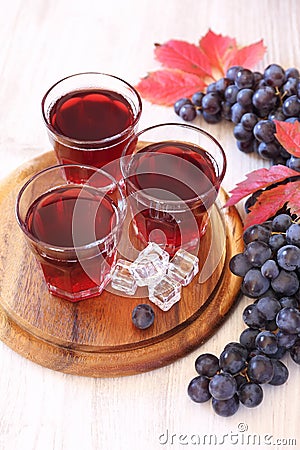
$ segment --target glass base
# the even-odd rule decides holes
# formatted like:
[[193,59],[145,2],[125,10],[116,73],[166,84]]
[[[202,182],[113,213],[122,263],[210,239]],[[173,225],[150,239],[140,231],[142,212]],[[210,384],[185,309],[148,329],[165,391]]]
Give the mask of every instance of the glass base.
[[84,290],[76,292],[68,292],[60,289],[48,283],[47,284],[49,292],[53,295],[69,301],[72,302],[77,302],[98,296],[102,293],[104,289],[110,281],[111,277],[107,277],[100,285],[92,287],[89,289]]

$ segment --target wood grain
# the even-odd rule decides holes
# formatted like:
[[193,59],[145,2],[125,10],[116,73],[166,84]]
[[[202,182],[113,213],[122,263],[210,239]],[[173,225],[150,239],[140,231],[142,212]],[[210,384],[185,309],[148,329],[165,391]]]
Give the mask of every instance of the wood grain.
[[[54,152],[49,152],[27,163],[5,180],[0,187],[0,206],[5,218],[0,227],[1,269],[0,274],[1,296],[0,300],[1,312],[1,339],[22,355],[38,363],[59,371],[97,377],[125,375],[146,371],[168,364],[192,350],[211,335],[222,321],[236,300],[240,285],[240,279],[231,274],[228,268],[229,257],[241,250],[242,243],[240,238],[242,226],[237,211],[233,208],[223,210],[216,204],[212,210],[208,230],[201,242],[199,251],[200,271],[190,285],[183,289],[181,300],[166,313],[154,306],[156,318],[153,326],[146,330],[140,331],[131,324],[131,313],[135,305],[142,302],[150,303],[144,290],[140,289],[135,297],[123,297],[111,288],[104,291],[101,296],[74,304],[49,294],[38,264],[29,249],[15,220],[14,205],[18,191],[27,178],[42,169],[55,163]],[[226,197],[224,191],[220,192],[220,200],[223,205]]]

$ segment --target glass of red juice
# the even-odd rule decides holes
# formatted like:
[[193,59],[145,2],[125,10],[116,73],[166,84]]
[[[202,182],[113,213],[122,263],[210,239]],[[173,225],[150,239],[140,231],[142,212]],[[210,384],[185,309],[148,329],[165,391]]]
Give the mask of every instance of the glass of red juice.
[[109,165],[108,171],[118,178],[120,173],[119,164],[119,159],[124,148],[130,139],[136,132],[142,109],[141,98],[135,89],[125,81],[115,76],[107,74],[94,72],[88,72],[71,75],[57,82],[47,91],[42,100],[42,111],[49,138],[53,145],[59,164],[84,164],[100,168]]
[[[45,169],[35,175],[26,182],[19,192],[16,203],[16,217],[30,247],[41,267],[50,293],[73,302],[96,296],[100,294],[108,283],[116,261],[117,249],[126,212],[126,200],[120,187],[113,177],[102,170],[88,166],[78,165],[57,165]],[[77,183],[66,178],[66,172],[73,178],[76,173]]]
[[174,123],[156,125],[141,131],[129,142],[123,153],[121,160],[121,166],[128,202],[130,206],[134,231],[144,244],[153,241],[164,247],[172,257],[180,247],[192,252],[199,248],[200,239],[204,234],[208,224],[211,207],[215,201],[226,170],[226,157],[223,149],[217,140],[207,132],[194,126]]

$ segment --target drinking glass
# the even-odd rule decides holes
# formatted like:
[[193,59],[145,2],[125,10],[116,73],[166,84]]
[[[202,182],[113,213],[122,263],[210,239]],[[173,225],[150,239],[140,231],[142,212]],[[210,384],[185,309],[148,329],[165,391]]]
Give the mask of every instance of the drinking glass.
[[199,247],[200,240],[206,230],[209,219],[209,214],[211,207],[215,201],[226,170],[226,156],[219,142],[207,132],[195,126],[175,123],[167,123],[153,126],[139,132],[130,141],[124,150],[121,160],[121,169],[132,216],[132,221],[135,232],[145,245],[152,241],[164,247],[171,256],[180,248],[192,251]]
[[[126,200],[119,185],[113,177],[102,170],[88,166],[78,165],[57,165],[45,169],[36,174],[27,181],[21,189],[17,197],[16,206],[16,216],[19,225],[31,250],[34,254],[42,269],[50,293],[73,302],[89,298],[100,294],[108,283],[116,261],[117,249],[126,212]],[[73,180],[75,172],[78,182],[70,181],[66,176],[67,172]]]
[[49,138],[53,145],[59,164],[84,164],[100,168],[108,164],[110,167],[109,171],[117,178],[119,174],[119,159],[125,146],[136,131],[142,110],[141,98],[136,90],[127,82],[113,75],[94,72],[86,72],[69,76],[57,82],[47,91],[42,100],[42,111]]

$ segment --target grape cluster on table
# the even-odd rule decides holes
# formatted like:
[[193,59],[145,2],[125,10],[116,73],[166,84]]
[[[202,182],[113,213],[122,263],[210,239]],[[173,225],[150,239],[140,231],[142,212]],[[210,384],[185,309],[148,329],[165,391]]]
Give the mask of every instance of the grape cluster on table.
[[225,119],[234,123],[233,133],[236,140],[238,149],[246,153],[254,152],[264,159],[270,160],[272,164],[282,164],[300,172],[300,159],[290,155],[279,143],[275,136],[275,127],[274,120],[293,122],[300,120],[300,77],[298,69],[292,67],[285,70],[278,64],[270,64],[263,73],[247,69],[240,66],[232,66],[226,71],[226,76],[208,85],[206,92],[195,92],[191,98],[182,98],[175,102],[174,107],[175,112],[185,121],[193,121],[200,113],[205,121],[213,124]]
[[275,386],[284,384],[289,376],[288,367],[280,360],[288,353],[295,363],[300,364],[300,257],[300,223],[293,221],[290,215],[282,213],[276,215],[272,220],[249,227],[243,232],[244,251],[232,257],[229,266],[231,271],[236,275],[243,278],[241,288],[242,293],[250,298],[252,302],[243,310],[243,320],[246,327],[239,336],[239,342],[232,342],[226,345],[219,357],[209,353],[202,354],[195,360],[195,367],[198,375],[191,380],[188,386],[188,396],[198,404],[212,399],[212,407],[217,414],[225,417],[233,415],[241,404],[251,408],[259,405],[263,399],[263,384],[270,384]]

